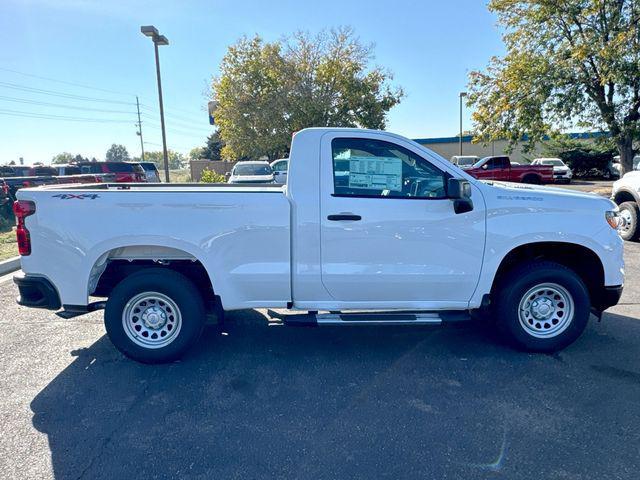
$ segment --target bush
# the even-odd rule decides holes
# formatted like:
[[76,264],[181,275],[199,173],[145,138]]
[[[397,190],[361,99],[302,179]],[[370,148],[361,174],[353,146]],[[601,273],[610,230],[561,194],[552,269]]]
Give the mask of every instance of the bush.
[[211,170],[205,169],[202,173],[200,181],[204,183],[226,183],[226,177]]
[[15,224],[15,219],[11,207],[11,203],[8,203],[0,207],[0,232],[10,231]]
[[592,143],[588,143],[566,137],[560,137],[552,140],[546,145],[545,152],[547,155],[560,158],[572,169],[575,178],[599,177],[603,176],[608,169],[608,165],[612,160],[616,152],[609,139],[597,139]]

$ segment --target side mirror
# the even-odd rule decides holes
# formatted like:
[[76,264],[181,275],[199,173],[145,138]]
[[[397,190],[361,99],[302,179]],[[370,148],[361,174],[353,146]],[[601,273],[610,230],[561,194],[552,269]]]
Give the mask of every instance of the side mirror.
[[488,164],[486,163],[481,166],[481,167],[483,170],[487,170],[488,168]]
[[227,178],[229,178],[231,176],[231,172],[226,172],[224,176]]
[[448,197],[454,202],[454,210],[456,214],[465,213],[473,210],[473,203],[471,199],[471,184],[466,180],[454,178],[449,178],[447,186],[447,191]]

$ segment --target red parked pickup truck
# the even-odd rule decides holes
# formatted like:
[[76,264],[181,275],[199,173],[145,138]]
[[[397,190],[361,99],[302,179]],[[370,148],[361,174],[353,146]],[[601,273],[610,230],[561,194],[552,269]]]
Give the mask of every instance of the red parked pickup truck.
[[487,179],[503,181],[537,184],[553,183],[553,167],[548,165],[533,165],[529,164],[523,165],[512,165],[508,156],[489,156],[481,159],[470,168],[464,171],[479,179]]

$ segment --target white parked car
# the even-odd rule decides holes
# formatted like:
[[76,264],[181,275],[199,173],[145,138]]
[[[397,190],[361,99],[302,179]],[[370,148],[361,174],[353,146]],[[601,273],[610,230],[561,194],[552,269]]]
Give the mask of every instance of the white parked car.
[[619,207],[620,216],[622,221],[620,228],[621,237],[627,240],[636,240],[640,239],[640,228],[638,222],[640,215],[640,171],[634,171],[626,174],[620,179],[614,182],[612,188],[612,199]]
[[274,161],[270,164],[273,171],[274,177],[274,182],[278,184],[287,184],[287,178],[289,159],[287,158],[282,159],[278,159]]
[[460,156],[456,155],[451,157],[450,161],[455,165],[463,169],[471,168],[480,158],[477,156]]
[[232,184],[261,183],[274,183],[274,174],[272,169],[268,162],[264,161],[243,161],[235,164],[229,175],[228,183]]
[[563,182],[570,183],[573,176],[572,170],[559,158],[537,158],[532,161],[532,165],[548,165],[553,166],[553,170],[554,182],[559,183]]
[[470,318],[469,311],[490,312],[493,322],[505,338],[520,349],[539,352],[558,351],[578,339],[593,312],[597,314],[619,301],[624,282],[623,243],[617,230],[618,218],[614,202],[597,195],[554,188],[478,180],[418,143],[388,132],[337,128],[309,128],[293,136],[287,189],[277,185],[135,184],[124,189],[116,184],[46,186],[19,190],[15,208],[22,272],[14,278],[23,306],[65,310],[67,317],[105,307],[105,329],[114,345],[127,356],[148,363],[173,361],[197,341],[208,314],[220,317],[225,310],[253,308],[287,309],[289,313],[269,315],[287,325],[433,325]]
[[[613,157],[613,161],[611,165],[612,169],[613,167],[617,173],[617,175],[619,178],[621,170],[620,157],[621,156],[617,155]],[[640,155],[635,155],[633,159],[633,170],[636,171],[640,170]]]

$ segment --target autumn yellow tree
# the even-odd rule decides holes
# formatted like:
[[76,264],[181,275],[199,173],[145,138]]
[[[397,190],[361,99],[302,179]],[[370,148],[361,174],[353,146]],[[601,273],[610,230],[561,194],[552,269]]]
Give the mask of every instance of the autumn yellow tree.
[[505,29],[504,40],[507,52],[504,56],[492,58],[486,70],[471,72],[469,103],[476,107],[473,117],[477,139],[485,141],[502,138],[517,142],[526,134],[532,144],[545,136],[572,128],[607,131],[617,148],[624,171],[631,171],[640,133],[640,0],[490,0],[489,6]]

